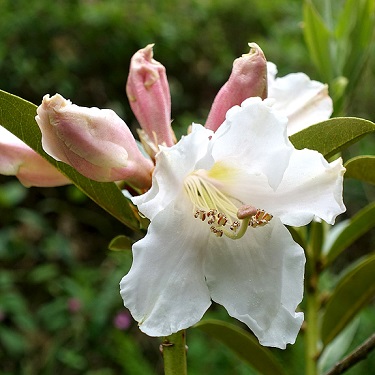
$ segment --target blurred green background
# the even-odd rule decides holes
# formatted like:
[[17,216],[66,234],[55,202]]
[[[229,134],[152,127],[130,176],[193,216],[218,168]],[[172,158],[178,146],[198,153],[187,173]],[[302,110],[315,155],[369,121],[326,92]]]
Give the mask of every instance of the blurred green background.
[[[303,38],[302,0],[158,0],[58,1],[0,0],[0,88],[39,105],[44,95],[59,93],[78,105],[114,109],[133,130],[138,126],[128,104],[124,89],[131,56],[149,43],[155,43],[154,57],[166,66],[171,90],[173,127],[179,137],[193,121],[204,123],[214,96],[230,74],[233,59],[248,51],[247,42],[255,41],[262,47],[268,60],[277,63],[280,76],[301,70],[314,79],[321,79],[312,63]],[[140,333],[124,308],[118,290],[118,283],[131,265],[131,252],[110,252],[106,246],[115,235],[130,233],[73,187],[39,189],[22,187],[15,178],[0,176],[0,373],[5,375],[66,374],[113,375],[111,374],[162,374],[162,363],[157,339],[151,339]],[[188,333],[189,374],[254,374],[253,370],[242,363],[224,347],[192,328]],[[375,83],[374,43],[370,47],[370,61],[361,73],[360,83],[348,103],[346,114],[375,121],[374,91]],[[349,180],[344,187],[348,218],[375,198],[374,187]],[[327,282],[333,285],[342,267],[372,249],[375,236],[372,230],[338,259]],[[301,333],[296,345],[283,352],[274,350],[291,374],[301,374],[303,366],[303,338]],[[362,341],[375,329],[374,306],[369,306],[360,315],[351,348]],[[354,146],[344,158],[361,153],[374,154],[374,136]],[[375,357],[373,353],[368,361],[353,368],[348,374],[370,374],[375,365]],[[221,307],[216,306],[207,314],[211,317],[229,319]]]

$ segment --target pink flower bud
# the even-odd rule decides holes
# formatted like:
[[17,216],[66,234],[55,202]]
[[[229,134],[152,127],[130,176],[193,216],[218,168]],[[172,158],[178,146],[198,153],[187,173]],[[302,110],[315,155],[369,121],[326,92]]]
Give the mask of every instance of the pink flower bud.
[[267,63],[263,52],[257,44],[253,43],[249,43],[250,48],[250,52],[235,60],[233,64],[232,72],[228,80],[220,90],[214,100],[206,122],[205,127],[211,130],[216,131],[220,125],[224,122],[226,113],[230,108],[236,105],[240,105],[246,98],[259,96],[264,100],[267,96]]
[[60,186],[71,183],[70,180],[62,174],[42,157],[18,138],[6,129],[0,126],[0,174],[7,175],[15,175],[23,185],[27,187],[33,186],[44,187]]
[[151,185],[152,162],[144,157],[138,148],[134,138],[124,121],[113,111],[108,109],[89,108],[76,106],[58,94],[51,97],[48,95],[44,96],[42,104],[38,107],[36,119],[42,133],[42,145],[45,151],[57,160],[62,161],[70,165],[83,175],[94,180],[103,182],[125,180],[136,187],[145,188]]
[[155,146],[162,145],[171,146],[176,143],[175,136],[171,126],[171,100],[165,67],[157,61],[153,59],[153,43],[135,53],[131,60],[129,74],[126,86],[126,92],[132,109],[140,125],[146,134],[148,141],[154,143]]

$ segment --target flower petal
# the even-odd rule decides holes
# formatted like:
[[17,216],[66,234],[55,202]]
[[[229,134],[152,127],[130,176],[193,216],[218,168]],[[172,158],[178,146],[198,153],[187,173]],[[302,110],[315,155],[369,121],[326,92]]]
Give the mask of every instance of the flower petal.
[[[343,175],[345,171],[341,158],[329,163],[316,151],[305,149],[303,150],[295,150],[292,154],[282,180],[277,189],[273,190],[268,184],[266,176],[247,173],[245,169],[232,173],[228,179],[220,178],[222,189],[227,194],[235,197],[243,203],[262,209],[279,218],[285,225],[301,226],[307,224],[316,216],[333,225],[336,217],[345,211],[342,195],[343,191]],[[236,170],[233,164],[232,169]],[[230,169],[229,164],[226,169]],[[277,163],[274,164],[277,169]]]
[[343,200],[343,176],[345,169],[342,164],[342,159],[340,158],[330,163],[327,162],[322,155],[317,152],[312,150],[305,149],[303,150],[295,150],[291,157],[289,166],[286,171],[282,182],[271,200],[275,199],[275,215],[279,216],[284,224],[298,226],[305,225],[311,221],[315,215],[330,224],[334,224],[335,218],[346,210]]
[[263,227],[257,228],[250,228],[242,239],[233,241],[225,238],[211,240],[217,242],[215,247],[210,244],[207,248],[207,256],[205,266],[205,274],[212,299],[225,307],[230,315],[247,324],[257,337],[262,345],[284,348],[287,343],[294,343],[303,320],[303,313],[295,313],[296,306],[302,301],[304,267],[305,259],[303,249],[294,242],[288,231],[278,219],[274,218],[270,223]]
[[[151,336],[166,336],[192,325],[199,321],[211,303],[210,298],[203,271],[203,260],[205,247],[209,233],[206,227],[186,214],[191,211],[191,207],[182,207],[184,200],[178,199],[176,205],[173,201],[162,211],[156,215],[149,226],[147,235],[133,246],[133,264],[131,270],[122,280],[120,284],[124,304],[138,322],[141,330]],[[202,231],[206,230],[206,234]]]
[[[261,188],[255,189],[253,185],[252,194],[252,204],[267,210],[273,215],[279,217],[283,223],[287,225],[300,226],[308,224],[316,215],[330,224],[334,224],[336,217],[345,211],[342,195],[343,193],[343,176],[345,169],[342,164],[341,158],[329,163],[325,160],[323,156],[317,152],[312,150],[305,149],[303,150],[295,150],[291,157],[289,165],[285,172],[283,179],[276,192],[266,188],[264,182]],[[242,182],[242,186],[247,185]]]
[[280,78],[273,78],[277,71],[274,66],[268,64],[268,68],[272,73],[268,80],[269,85],[268,90],[268,97],[275,99],[274,108],[283,114],[288,117],[288,135],[291,135],[311,125],[328,119],[331,115],[333,111],[333,105],[332,100],[328,94],[328,86],[317,81],[311,80],[305,73],[293,73]]
[[274,110],[269,106],[267,101],[263,101],[259,98],[249,98],[242,103],[241,107],[235,106],[227,112],[226,120],[220,127],[212,138],[213,147],[212,152],[215,161],[224,161],[245,169],[249,173],[257,175],[262,174],[266,176],[270,185],[275,189],[281,180],[289,161],[290,156],[293,151],[293,147],[289,141],[286,134],[286,127],[287,119]]
[[195,169],[198,162],[201,168],[205,167],[208,169],[213,162],[211,158],[207,155],[209,144],[209,138],[212,134],[212,131],[205,129],[200,125],[194,124],[192,133],[184,137],[175,145],[171,147],[166,147],[160,146],[160,151],[156,156],[156,166],[153,174],[152,185],[151,189],[143,195],[132,198],[133,203],[137,205],[140,212],[141,212],[151,220],[157,213],[163,209],[180,194],[184,181],[184,177]]

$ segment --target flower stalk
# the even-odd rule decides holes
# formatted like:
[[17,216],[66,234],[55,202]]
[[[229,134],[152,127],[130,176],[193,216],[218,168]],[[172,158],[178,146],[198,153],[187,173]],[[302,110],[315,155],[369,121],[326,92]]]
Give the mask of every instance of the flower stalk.
[[320,352],[319,322],[318,317],[320,307],[319,288],[318,286],[319,276],[321,272],[321,254],[324,235],[324,223],[313,221],[310,227],[310,238],[309,245],[307,249],[307,284],[305,296],[307,301],[306,314],[306,322],[307,322],[305,342],[305,351],[306,375],[318,375],[317,363]]
[[[317,290],[318,289],[313,287],[310,291],[306,293],[307,299],[307,306],[305,314],[306,316],[305,318],[307,323],[305,341],[305,362],[306,366],[305,375],[317,375],[317,362],[319,355],[318,347],[319,335],[318,318],[319,300]],[[316,274],[311,281],[315,279]]]
[[164,371],[165,375],[187,375],[186,348],[186,330],[182,330],[178,332],[164,338],[160,346],[164,361]]

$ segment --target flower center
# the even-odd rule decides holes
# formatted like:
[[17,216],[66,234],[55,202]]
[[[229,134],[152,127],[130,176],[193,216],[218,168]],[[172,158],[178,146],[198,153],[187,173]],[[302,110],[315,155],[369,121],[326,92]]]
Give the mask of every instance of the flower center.
[[185,190],[193,204],[193,214],[195,218],[207,223],[210,227],[211,232],[221,238],[223,234],[232,239],[239,239],[244,235],[248,227],[253,227],[264,226],[271,220],[273,216],[263,210],[254,207],[246,204],[220,190],[220,182],[210,178],[205,170],[197,170],[185,178],[184,185]]

